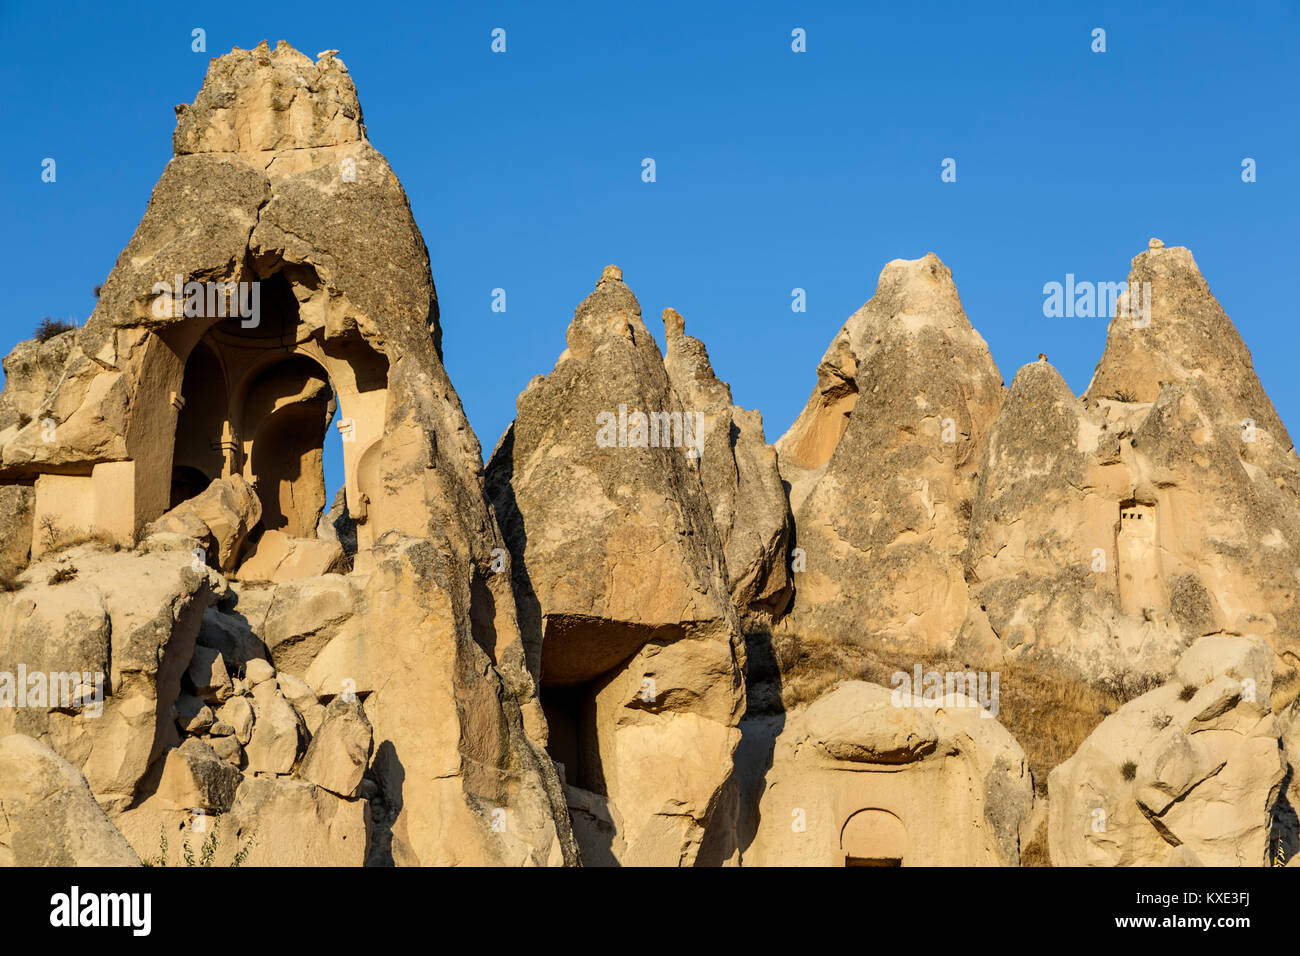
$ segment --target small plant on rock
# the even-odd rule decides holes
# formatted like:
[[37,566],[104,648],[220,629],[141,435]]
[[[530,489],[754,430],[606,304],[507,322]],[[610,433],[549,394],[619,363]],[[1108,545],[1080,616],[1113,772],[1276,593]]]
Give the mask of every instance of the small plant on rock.
[[78,568],[72,565],[67,565],[57,569],[48,580],[48,584],[53,586],[73,580],[77,576]]
[[46,317],[45,316],[38,325],[35,331],[35,337],[38,342],[44,343],[57,336],[76,329],[74,324]]
[[58,543],[61,535],[54,517],[50,515],[45,515],[39,521],[39,532],[44,550],[49,551],[54,549]]
[[1121,767],[1121,775],[1125,781],[1131,781],[1135,779],[1137,768],[1135,761],[1129,760],[1124,763]]
[[[212,867],[220,841],[221,818],[217,817],[201,843],[196,857],[194,849],[187,839],[182,844],[181,856],[186,867]],[[157,857],[142,862],[146,867],[167,866],[167,855],[169,844],[164,827],[160,827],[160,849]],[[235,868],[242,866],[255,844],[255,832],[244,845],[234,853],[230,867]]]

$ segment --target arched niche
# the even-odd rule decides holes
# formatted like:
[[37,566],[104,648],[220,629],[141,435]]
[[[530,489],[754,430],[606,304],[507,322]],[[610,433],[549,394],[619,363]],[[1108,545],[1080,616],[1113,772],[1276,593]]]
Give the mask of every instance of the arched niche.
[[294,354],[260,367],[242,395],[244,399],[235,416],[244,445],[250,480],[255,484],[262,504],[262,524],[266,530],[280,530],[297,537],[313,537],[321,512],[328,505],[323,472],[323,448],[327,429],[335,409],[334,393],[325,370],[310,357]]
[[[325,489],[321,463],[331,415],[338,409],[346,501],[353,515],[361,504],[358,478],[362,454],[380,444],[387,407],[388,360],[346,319],[349,306],[328,289],[310,265],[284,262],[269,254],[248,262],[258,281],[260,308],[254,324],[237,314],[221,317],[196,316],[161,333],[184,364],[184,375],[172,397],[176,422],[173,455],[166,472],[176,479],[171,507],[211,478],[239,474],[256,483],[263,506],[265,528],[313,538],[320,509],[328,506],[334,488]],[[379,451],[375,451],[370,471],[377,472]],[[369,487],[378,495],[377,477]]]
[[357,492],[355,505],[350,502],[349,510],[356,522],[359,548],[369,547],[373,542],[373,522],[372,505],[380,493],[380,469],[383,447],[382,441],[376,438],[359,457],[356,472],[356,482]]
[[896,815],[886,810],[877,808],[868,808],[857,811],[848,818],[841,831],[841,849],[844,854],[844,866],[901,866],[906,858],[908,849],[908,839],[905,826]]
[[172,464],[172,486],[169,507],[173,507],[204,490],[212,480],[222,476],[225,471],[223,444],[228,428],[228,391],[226,375],[219,358],[212,348],[201,342],[192,349],[185,366]]

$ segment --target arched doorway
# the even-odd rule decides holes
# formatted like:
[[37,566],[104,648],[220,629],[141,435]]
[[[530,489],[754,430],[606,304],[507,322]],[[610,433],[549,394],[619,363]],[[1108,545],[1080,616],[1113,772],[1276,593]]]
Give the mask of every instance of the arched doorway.
[[200,341],[191,352],[185,366],[173,457],[169,507],[173,507],[203,491],[212,480],[225,474],[224,440],[229,436],[228,415],[228,390],[225,372],[217,355],[211,347]]
[[[256,488],[263,515],[250,540],[270,530],[293,539],[337,538],[349,555],[371,542],[353,522],[364,522],[367,508],[382,494],[378,474],[387,404],[388,359],[346,321],[346,306],[328,293],[310,266],[260,260],[254,264],[260,290],[260,315],[250,326],[240,316],[196,317],[196,324],[169,334],[169,346],[177,357],[184,357],[183,376],[170,400],[177,410],[171,473],[170,508],[202,492],[216,478],[241,475]],[[362,502],[361,459],[364,452],[367,501]],[[338,501],[340,485],[346,500]]]
[[304,355],[291,355],[259,369],[248,388],[238,418],[241,433],[244,438],[250,474],[262,504],[264,530],[277,530],[296,537],[314,537],[319,519],[327,504],[322,454],[327,430],[336,408],[334,392],[324,368]]
[[902,866],[907,854],[908,842],[906,829],[901,820],[891,812],[876,807],[857,811],[848,818],[841,832],[841,849],[843,853],[844,866]]

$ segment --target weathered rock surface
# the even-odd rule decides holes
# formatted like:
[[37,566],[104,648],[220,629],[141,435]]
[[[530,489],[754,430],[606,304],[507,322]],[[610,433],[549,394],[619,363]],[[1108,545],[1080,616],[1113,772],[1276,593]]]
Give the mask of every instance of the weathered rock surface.
[[1020,865],[1021,834],[1033,805],[1033,789],[1023,751],[1011,735],[975,701],[958,692],[936,702],[864,682],[849,681],[788,718],[783,728],[767,719],[745,722],[746,733],[775,738],[771,766],[744,774],[749,784],[742,798],[756,805],[758,823],[742,859],[745,865],[840,866],[848,858],[911,865]]
[[[1241,340],[1187,251],[1156,242],[1134,259],[1127,292],[1088,391],[1077,398],[1044,358],[1019,370],[1008,391],[938,257],[888,263],[872,296],[830,343],[806,409],[773,450],[758,412],[741,409],[678,313],[666,309],[662,356],[620,271],[611,265],[576,311],[554,370],[531,381],[487,467],[443,365],[437,302],[426,249],[397,176],[369,142],[352,78],[338,57],[264,45],[213,59],[195,102],[178,108],[173,157],[84,327],[10,352],[0,414],[0,865],[176,863],[216,831],[215,865],[1016,864],[1047,846],[1056,864],[1259,865],[1300,851],[1300,707],[1290,698],[1300,674],[1300,461]],[[865,682],[883,668],[939,660],[1004,677],[1006,729],[960,694],[940,703]],[[321,446],[335,414],[343,445],[343,486],[328,508]],[[1049,775],[1049,809],[1034,801],[1028,761]],[[1078,706],[1052,721],[1037,719],[1072,698]],[[228,312],[251,294],[255,314]]]
[[44,744],[19,733],[0,737],[0,866],[137,866],[141,863],[129,844],[97,804],[84,777],[73,766]]
[[309,783],[291,778],[265,778],[245,777],[236,795],[233,808],[223,823],[229,827],[230,843],[225,852],[226,859],[251,842],[246,862],[250,866],[361,866],[366,862],[371,836],[370,804],[363,800],[345,800]]
[[446,556],[428,543],[390,533],[374,546],[375,566],[361,599],[366,612],[349,620],[314,663],[306,678],[323,699],[362,699],[375,741],[370,769],[380,788],[372,862],[405,865],[558,865],[577,859],[551,760],[525,729],[527,718],[476,637],[467,609],[472,597],[468,581],[446,590],[439,582],[453,582]]
[[250,771],[286,775],[292,771],[305,744],[307,735],[305,726],[297,712],[280,691],[276,682],[272,680],[258,685],[253,690],[254,725],[252,735],[245,749]]
[[306,674],[315,658],[338,632],[343,623],[359,610],[354,583],[341,574],[329,574],[278,585],[274,590],[265,620],[259,631],[278,669],[297,675]]
[[1277,802],[1286,770],[1286,756],[1279,746],[1279,731],[1270,707],[1273,656],[1262,638],[1209,636],[1192,645],[1178,665],[1173,680],[1125,705],[1102,722],[1074,756],[1053,770],[1049,778],[1049,844],[1053,865],[1182,865],[1175,849],[1207,866],[1259,866],[1268,863]]
[[0,488],[0,568],[10,572],[26,566],[32,550],[35,515],[35,492],[33,486],[17,484],[2,484]]
[[316,577],[338,571],[343,567],[344,557],[341,545],[336,541],[292,537],[277,531],[266,531],[251,548],[247,558],[239,567],[237,573],[240,580],[248,582],[283,582]]
[[254,489],[241,475],[214,480],[205,491],[179,504],[147,527],[145,535],[172,533],[194,538],[205,551],[203,559],[228,574],[237,567],[245,540],[261,518],[262,506]]
[[685,322],[674,309],[664,310],[667,349],[664,362],[671,383],[687,413],[698,413],[701,417],[699,471],[713,514],[714,522],[723,543],[731,594],[736,607],[744,616],[755,615],[768,620],[784,612],[792,591],[787,560],[791,531],[789,508],[777,465],[776,451],[765,441],[761,414],[734,406],[729,387],[714,374],[704,343],[685,334]]
[[301,778],[344,798],[354,797],[369,762],[372,749],[372,729],[359,702],[335,698],[326,709],[324,719],[318,731],[314,734],[298,774]]
[[[734,853],[733,823],[714,814],[731,785],[731,758],[739,739],[737,724],[743,708],[743,646],[727,583],[725,552],[700,475],[701,412],[684,407],[619,269],[610,265],[577,310],[567,333],[567,346],[549,376],[536,378],[517,400],[518,417],[500,441],[488,467],[488,484],[506,539],[530,665],[540,681],[552,756],[564,766],[567,784],[604,796],[617,811],[624,864],[693,864],[704,852],[723,859]],[[680,439],[671,428],[676,416],[683,422]]]
[[782,476],[789,484],[798,544],[795,599],[785,625],[804,641],[943,652],[951,647],[967,613],[968,590],[962,563],[980,453],[1003,398],[1002,379],[983,340],[968,322],[948,268],[932,253],[919,260],[895,260],[884,267],[874,297],[845,323],[818,366],[818,383],[803,412],[777,445]]
[[159,784],[155,794],[158,800],[174,809],[201,810],[220,814],[230,809],[237,789],[242,779],[238,770],[222,759],[210,746],[195,739],[189,739],[165,755]]
[[[101,805],[112,811],[130,803],[151,762],[180,740],[173,712],[192,658],[201,617],[212,595],[207,576],[193,571],[190,554],[113,552],[85,545],[33,565],[24,573],[22,589],[0,596],[0,672],[58,675],[60,700],[30,701],[26,707],[0,707],[0,733],[25,733],[51,747],[85,776]],[[79,706],[63,706],[68,700],[75,704],[78,684],[92,692]],[[59,569],[72,576],[68,581],[49,584]]]

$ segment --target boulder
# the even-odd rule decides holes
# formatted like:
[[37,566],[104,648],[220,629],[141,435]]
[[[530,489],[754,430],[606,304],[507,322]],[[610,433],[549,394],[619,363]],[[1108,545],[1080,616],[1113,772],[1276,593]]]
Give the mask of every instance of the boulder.
[[213,724],[215,718],[212,709],[198,697],[187,694],[181,694],[175,705],[178,724],[183,731],[190,734],[205,734]]
[[322,706],[312,688],[304,681],[291,675],[281,673],[277,679],[281,691],[303,719],[310,734],[315,735],[326,715],[326,708]]
[[234,736],[219,737],[211,741],[212,749],[217,756],[237,768],[243,768],[246,764],[244,751],[238,738]]
[[221,653],[208,647],[197,646],[187,672],[187,676],[198,697],[208,703],[217,704],[229,698],[233,692],[233,685]]
[[208,812],[223,813],[231,807],[235,792],[242,778],[238,770],[225,760],[208,744],[191,738],[165,755],[159,784],[155,794],[159,802],[174,809],[202,810]]
[[276,677],[276,669],[267,661],[259,659],[253,659],[246,662],[244,678],[250,685],[255,686]]
[[279,531],[266,531],[252,546],[245,561],[240,565],[236,573],[239,580],[247,582],[283,582],[316,577],[344,569],[344,554],[338,541],[294,537]]
[[261,684],[253,689],[253,706],[255,717],[252,735],[246,747],[249,771],[285,775],[292,771],[305,741],[306,729],[297,713],[272,680]]
[[235,737],[240,744],[247,745],[251,738],[255,718],[253,706],[246,696],[231,696],[218,710],[216,715],[219,720],[231,726]]
[[139,866],[140,861],[129,844],[96,802],[87,782],[77,769],[44,744],[22,734],[13,734],[0,738],[0,866],[77,866],[106,867]]
[[318,654],[339,631],[341,625],[357,611],[357,601],[353,586],[347,577],[339,574],[328,574],[278,585],[275,589],[260,633],[268,648],[277,669],[294,674],[305,674]]
[[262,518],[262,505],[255,490],[240,474],[214,480],[203,492],[181,503],[150,524],[145,532],[146,538],[155,534],[180,534],[195,539],[204,550],[204,562],[214,566],[224,573],[231,573],[238,565],[245,539]]
[[324,719],[312,739],[298,772],[299,777],[344,798],[353,798],[368,766],[372,748],[372,729],[360,703],[335,698],[326,709]]

